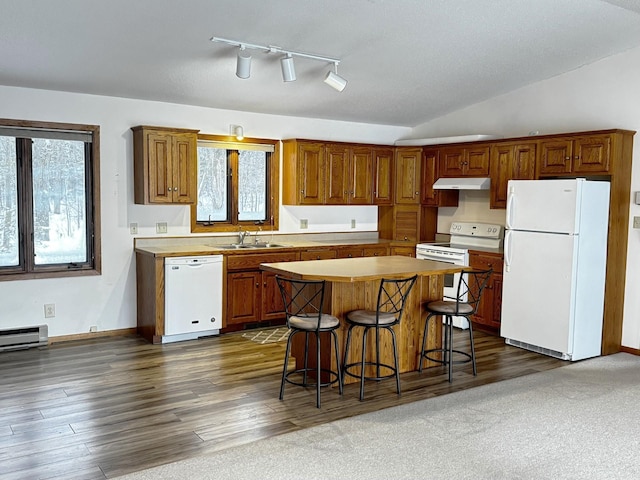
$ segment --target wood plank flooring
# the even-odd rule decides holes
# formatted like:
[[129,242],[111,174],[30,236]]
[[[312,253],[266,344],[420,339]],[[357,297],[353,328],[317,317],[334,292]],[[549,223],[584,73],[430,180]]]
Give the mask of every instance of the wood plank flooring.
[[[402,395],[396,396],[394,380],[365,384],[365,402],[358,401],[358,384],[347,385],[341,398],[336,388],[322,391],[322,409],[315,408],[315,390],[286,385],[284,402],[277,400],[285,343],[257,344],[237,333],[166,345],[152,345],[137,336],[116,337],[60,343],[45,348],[0,353],[0,479],[104,479],[203,454],[351,416],[562,366],[565,362],[505,345],[502,339],[475,331],[478,377],[472,377],[470,365],[456,366],[452,385],[448,383],[445,368],[439,367],[401,375]],[[466,335],[458,334],[456,341],[462,345]]]

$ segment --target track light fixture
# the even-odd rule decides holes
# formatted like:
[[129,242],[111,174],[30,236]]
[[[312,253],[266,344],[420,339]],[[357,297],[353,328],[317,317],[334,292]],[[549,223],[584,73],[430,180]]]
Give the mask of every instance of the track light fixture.
[[338,63],[334,63],[335,72],[329,71],[325,77],[324,82],[336,90],[342,92],[346,86],[347,80],[337,74],[337,69]]
[[244,46],[241,46],[239,51],[237,55],[237,59],[236,76],[243,79],[246,79],[250,77],[251,61],[252,58],[250,54],[245,48]]
[[290,82],[296,80],[296,76],[294,62],[293,58],[290,53],[285,56],[281,58],[281,64],[283,80],[285,82]]
[[284,82],[291,82],[296,80],[296,75],[294,61],[294,57],[299,57],[326,62],[334,65],[335,72],[329,71],[323,81],[338,91],[343,91],[347,84],[347,80],[337,74],[337,69],[340,59],[288,50],[275,46],[266,46],[237,41],[218,37],[211,37],[211,41],[239,47],[240,49],[237,55],[236,75],[240,78],[246,79],[250,77],[251,61],[252,57],[245,49],[250,49],[261,50],[265,53],[271,54],[276,52],[285,55],[280,59],[283,79]]

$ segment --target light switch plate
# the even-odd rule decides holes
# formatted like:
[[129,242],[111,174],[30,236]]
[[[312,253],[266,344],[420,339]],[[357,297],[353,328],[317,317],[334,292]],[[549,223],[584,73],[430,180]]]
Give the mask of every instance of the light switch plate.
[[634,216],[633,219],[633,228],[636,229],[640,229],[640,217],[636,216]]
[[130,226],[130,234],[134,235],[138,233],[138,224],[136,223],[130,223],[129,228]]
[[301,219],[300,222],[300,229],[307,229],[308,227],[308,220],[306,219]]

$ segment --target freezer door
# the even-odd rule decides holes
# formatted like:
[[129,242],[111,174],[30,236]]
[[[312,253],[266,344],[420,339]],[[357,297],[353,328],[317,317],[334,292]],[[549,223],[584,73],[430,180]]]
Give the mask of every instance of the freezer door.
[[555,179],[553,180],[511,180],[508,184],[508,191],[506,225],[507,229],[534,231],[564,233],[579,233],[579,220],[578,216],[580,193],[584,179]]
[[572,354],[573,338],[572,332],[575,313],[575,284],[573,272],[577,257],[577,236],[534,232],[508,231],[505,240],[505,258],[503,284],[501,328],[501,336],[558,352]]

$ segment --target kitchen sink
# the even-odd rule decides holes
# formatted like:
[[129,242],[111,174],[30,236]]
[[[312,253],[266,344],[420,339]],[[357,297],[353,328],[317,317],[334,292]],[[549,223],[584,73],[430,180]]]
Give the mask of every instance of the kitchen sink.
[[255,249],[276,248],[289,247],[289,245],[280,244],[272,243],[248,243],[246,244],[236,244],[216,245],[215,247],[223,249]]

